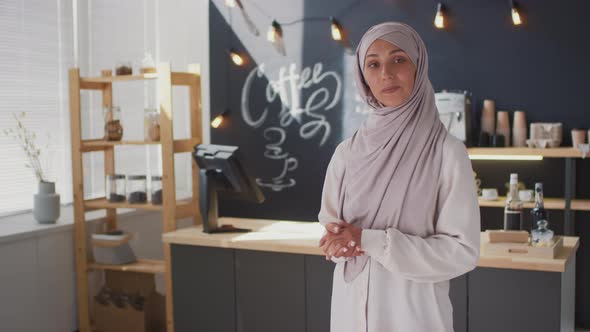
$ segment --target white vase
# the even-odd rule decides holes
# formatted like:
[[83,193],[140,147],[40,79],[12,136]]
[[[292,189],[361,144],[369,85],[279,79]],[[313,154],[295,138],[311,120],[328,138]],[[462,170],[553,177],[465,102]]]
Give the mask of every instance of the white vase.
[[38,187],[38,193],[34,195],[34,199],[33,214],[38,223],[43,224],[51,224],[56,222],[60,215],[60,195],[55,193],[55,182],[48,182],[40,181]]

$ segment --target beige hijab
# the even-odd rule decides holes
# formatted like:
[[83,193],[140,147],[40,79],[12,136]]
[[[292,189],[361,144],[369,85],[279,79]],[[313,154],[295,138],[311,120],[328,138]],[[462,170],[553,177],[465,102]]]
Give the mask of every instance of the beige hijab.
[[[380,229],[397,228],[404,232],[427,236],[411,224],[428,217],[428,209],[436,207],[439,177],[442,159],[442,146],[447,134],[439,118],[435,102],[433,89],[428,77],[428,56],[424,43],[416,31],[403,23],[389,22],[371,27],[361,39],[356,51],[356,83],[360,94],[373,110],[350,140],[335,152],[327,172],[319,218],[322,224],[343,220],[363,229]],[[374,97],[364,79],[363,72],[365,56],[370,45],[379,38],[396,45],[406,52],[417,68],[413,92],[407,101],[396,107],[385,107]],[[359,256],[347,261],[344,270],[344,279],[348,282],[354,279],[364,268],[369,258],[365,256]],[[327,202],[335,202],[336,207],[329,207]]]

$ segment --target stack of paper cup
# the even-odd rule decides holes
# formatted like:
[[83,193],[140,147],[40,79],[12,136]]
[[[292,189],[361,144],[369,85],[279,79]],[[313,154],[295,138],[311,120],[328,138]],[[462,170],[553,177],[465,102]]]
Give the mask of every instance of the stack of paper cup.
[[496,135],[503,135],[505,138],[505,146],[510,146],[510,128],[509,115],[507,111],[498,111],[497,114],[497,118]]
[[525,147],[526,145],[527,131],[526,120],[524,111],[515,111],[513,121],[512,141],[512,145],[516,147]]
[[495,132],[495,102],[489,99],[483,100],[483,105],[481,119],[481,131],[490,134],[488,135],[493,135]]

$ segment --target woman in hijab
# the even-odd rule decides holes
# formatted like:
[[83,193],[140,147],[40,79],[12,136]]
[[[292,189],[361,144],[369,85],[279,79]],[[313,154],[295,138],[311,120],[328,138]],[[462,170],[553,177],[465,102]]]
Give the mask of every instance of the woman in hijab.
[[334,272],[331,314],[331,332],[386,331],[453,331],[452,306],[449,297],[449,280],[474,269],[479,257],[480,217],[472,168],[464,144],[447,133],[440,120],[435,104],[433,89],[428,77],[428,57],[424,43],[415,30],[402,23],[389,22],[374,26],[365,33],[356,50],[356,84],[361,95],[372,110],[355,134],[337,147],[328,167],[323,190],[319,221],[328,230],[319,243],[327,258],[337,262]]

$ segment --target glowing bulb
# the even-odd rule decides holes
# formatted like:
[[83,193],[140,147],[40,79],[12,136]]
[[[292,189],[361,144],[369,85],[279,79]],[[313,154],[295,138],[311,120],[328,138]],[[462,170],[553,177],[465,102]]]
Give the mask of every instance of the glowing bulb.
[[512,20],[514,25],[518,25],[522,24],[522,21],[520,15],[518,11],[518,9],[513,7],[511,11],[512,15]]
[[444,20],[444,16],[443,12],[442,3],[439,2],[437,6],[437,11],[435,17],[434,23],[435,27],[439,29],[443,29],[445,27]]
[[216,128],[217,128],[222,124],[223,120],[223,115],[218,115],[218,116],[214,118],[214,119],[211,123],[211,127]]
[[234,51],[230,51],[230,56],[233,63],[238,66],[242,66],[244,64],[244,60],[241,55]]
[[236,5],[235,0],[225,0],[225,3],[227,7],[234,8]]
[[331,33],[333,40],[337,41],[341,41],[342,39],[342,29],[339,23],[333,18],[331,18]]
[[278,23],[279,22],[273,21],[267,33],[267,40],[271,42],[275,42],[279,34],[279,31],[280,27]]

